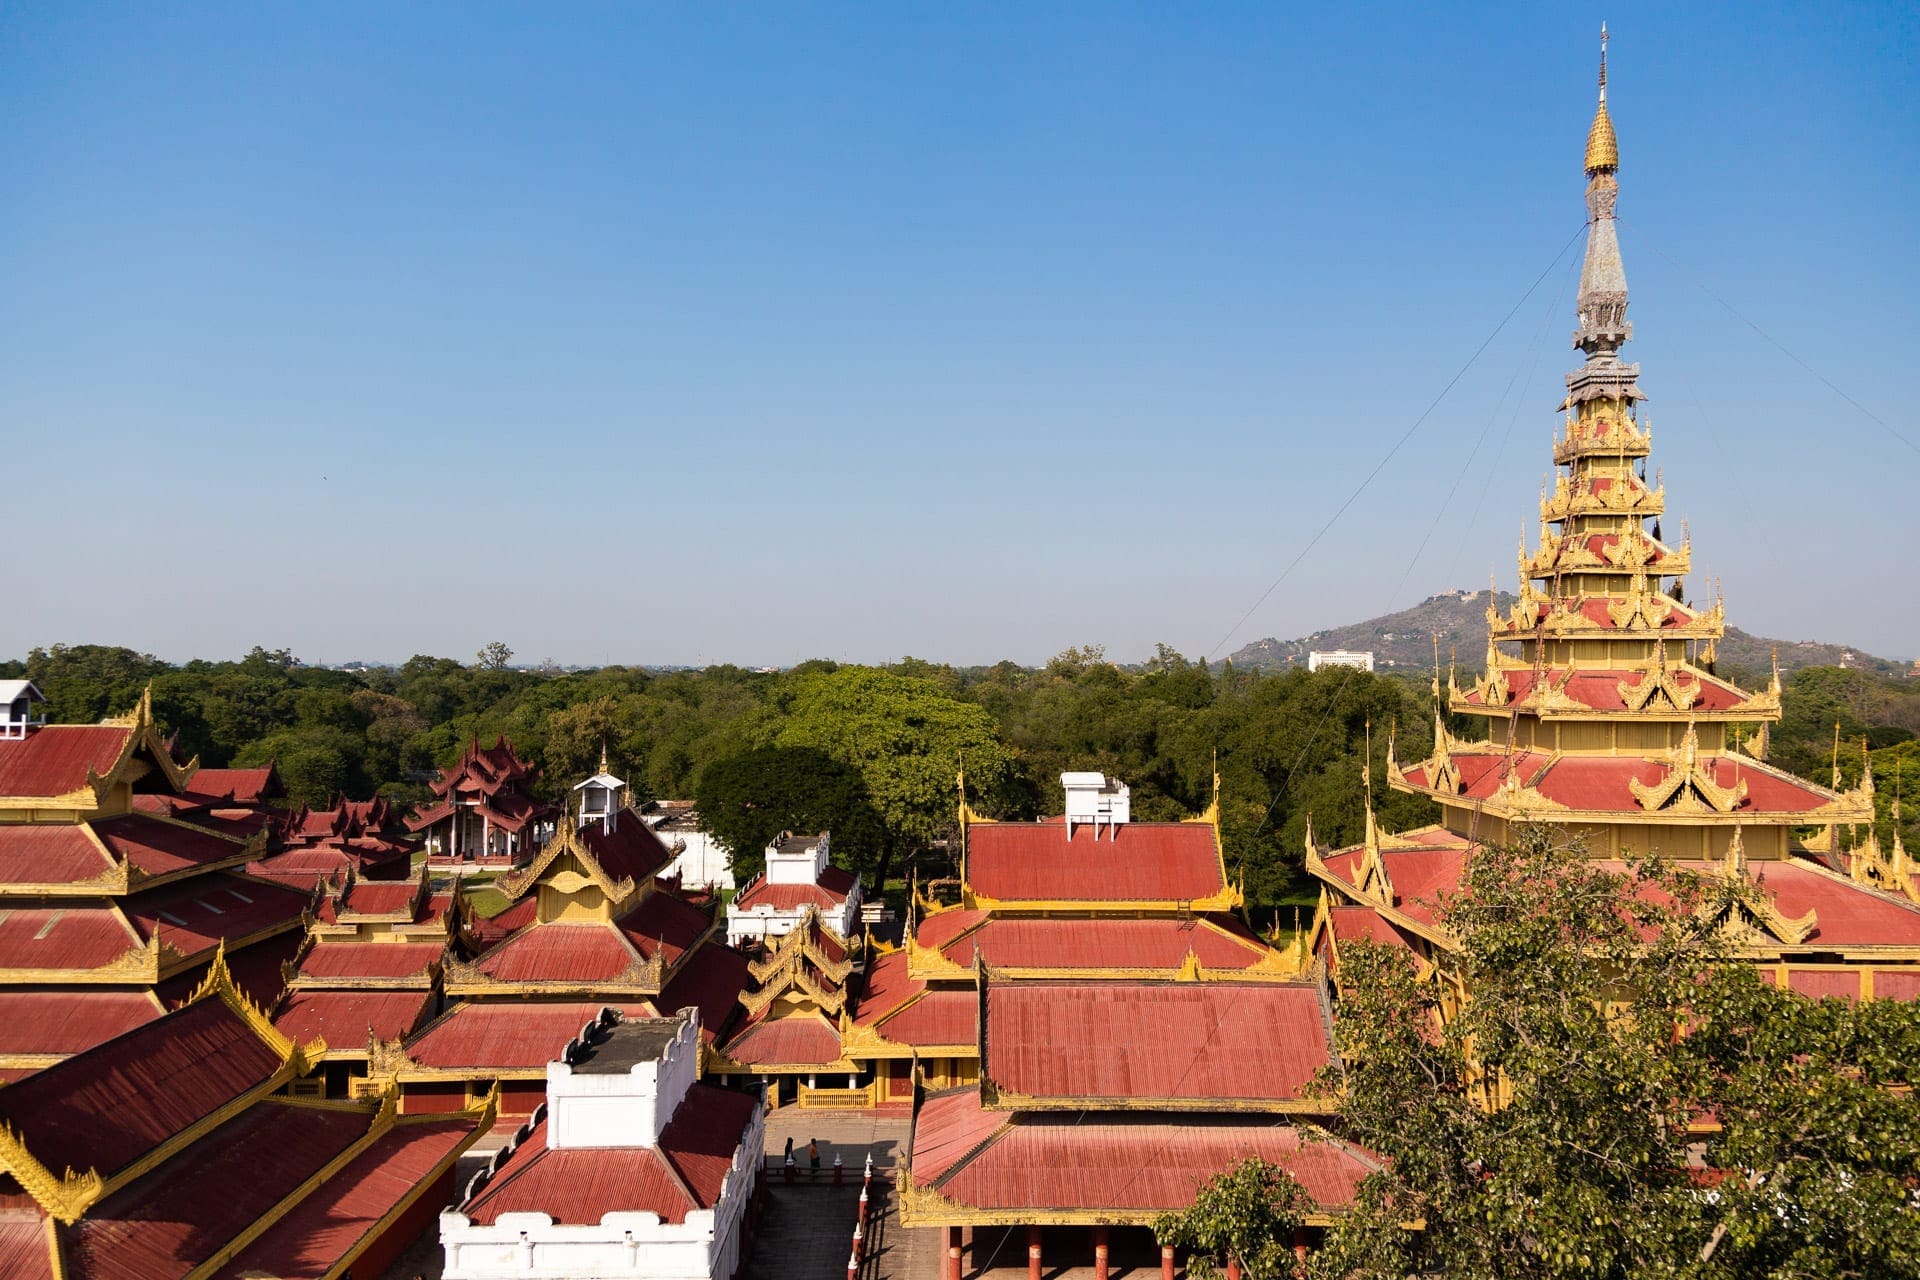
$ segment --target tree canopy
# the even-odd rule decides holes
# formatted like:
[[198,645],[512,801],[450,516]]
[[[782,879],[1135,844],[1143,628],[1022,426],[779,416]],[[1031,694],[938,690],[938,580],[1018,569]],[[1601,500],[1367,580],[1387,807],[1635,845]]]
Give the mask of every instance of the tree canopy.
[[[1747,891],[1731,879],[1688,877],[1654,862],[1611,871],[1539,830],[1477,856],[1444,920],[1459,945],[1436,976],[1420,977],[1403,949],[1343,945],[1336,1033],[1345,1064],[1337,1097],[1340,1133],[1387,1158],[1314,1260],[1317,1275],[1370,1277],[1920,1276],[1920,1221],[1911,1190],[1920,1178],[1920,1107],[1909,1090],[1920,1067],[1920,1009],[1905,1001],[1812,1000],[1766,983],[1733,953]],[[1441,1019],[1452,972],[1468,994],[1451,1018]]]

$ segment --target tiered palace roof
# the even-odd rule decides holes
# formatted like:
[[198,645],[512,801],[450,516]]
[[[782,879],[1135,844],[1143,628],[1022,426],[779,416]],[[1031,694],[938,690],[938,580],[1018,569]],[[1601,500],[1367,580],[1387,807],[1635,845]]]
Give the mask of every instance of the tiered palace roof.
[[[391,1258],[396,1243],[418,1230],[450,1185],[452,1164],[490,1120],[491,1107],[425,1121],[399,1119],[393,1096],[361,1105],[304,1103],[277,1093],[309,1070],[325,1046],[289,1040],[235,985],[218,955],[187,1004],[0,1090],[0,1198],[11,1227],[31,1219],[42,1244],[37,1254],[15,1242],[9,1274],[64,1276],[79,1280],[162,1280],[212,1272],[243,1257],[259,1269],[236,1274],[333,1275],[363,1257]],[[326,1227],[324,1250],[311,1232]]]
[[176,760],[155,727],[149,695],[129,713],[93,726],[30,724],[0,738],[0,1079],[17,1079],[156,1016],[191,992],[222,948],[239,980],[257,1000],[271,1001],[280,989],[279,966],[296,943],[312,894],[248,876],[245,868],[270,850],[272,814],[257,807],[278,785],[272,770],[208,771]]
[[[1481,842],[1507,840],[1522,823],[1549,823],[1583,839],[1590,857],[1617,862],[1654,853],[1701,871],[1745,877],[1764,904],[1738,929],[1753,959],[1787,965],[1920,964],[1920,889],[1899,845],[1884,856],[1873,837],[1873,779],[1844,792],[1799,778],[1767,762],[1767,726],[1781,717],[1779,673],[1756,693],[1715,673],[1714,650],[1725,629],[1724,607],[1686,603],[1681,584],[1690,567],[1690,546],[1662,540],[1667,488],[1646,478],[1652,439],[1637,367],[1619,356],[1632,331],[1615,215],[1619,153],[1606,99],[1604,63],[1586,157],[1588,234],[1573,341],[1585,360],[1567,379],[1563,427],[1552,448],[1559,476],[1540,502],[1538,543],[1520,554],[1521,596],[1507,614],[1489,608],[1485,671],[1465,688],[1450,674],[1444,696],[1436,679],[1435,746],[1429,759],[1403,764],[1389,750],[1388,781],[1398,789],[1431,797],[1440,808],[1440,824],[1398,835],[1369,828],[1364,845],[1334,853],[1308,842],[1308,866],[1332,894],[1314,925],[1315,946],[1333,955],[1343,936],[1390,940],[1430,955],[1451,945],[1437,916]],[[1487,725],[1484,739],[1455,736],[1441,707]],[[1905,990],[1855,973],[1852,989]]]

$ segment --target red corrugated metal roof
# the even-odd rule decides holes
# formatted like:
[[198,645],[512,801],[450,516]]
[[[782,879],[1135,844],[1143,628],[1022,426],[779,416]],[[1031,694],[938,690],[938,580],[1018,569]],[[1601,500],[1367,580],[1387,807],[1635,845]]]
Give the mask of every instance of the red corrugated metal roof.
[[816,1011],[768,1019],[751,1024],[725,1045],[723,1052],[735,1061],[744,1064],[793,1064],[816,1065],[832,1063],[840,1059],[840,1037],[835,1027]]
[[144,938],[158,931],[163,942],[190,956],[225,940],[236,940],[274,928],[295,925],[310,902],[308,895],[278,883],[267,882],[225,872],[214,872],[134,895],[124,900],[124,912]]
[[820,885],[802,884],[769,884],[762,878],[753,883],[747,890],[732,901],[742,912],[764,907],[777,912],[795,912],[810,904],[824,911],[840,907],[846,902],[847,891],[836,893]]
[[366,1134],[371,1118],[369,1113],[262,1101],[97,1205],[66,1234],[73,1280],[174,1280],[182,1278]]
[[[569,1041],[606,1006],[591,1002],[526,1004],[517,1002],[498,1004],[458,1004],[428,1025],[407,1046],[408,1056],[421,1066],[452,1069],[535,1069],[557,1059]],[[644,1004],[613,1005],[629,1017],[651,1017],[654,1012]]]
[[143,941],[111,905],[77,905],[40,908],[0,907],[0,969],[90,970],[107,965],[137,946]]
[[34,1156],[48,1168],[112,1173],[270,1077],[281,1066],[279,1056],[238,1016],[217,998],[209,998],[144,1024],[0,1091],[0,1121],[11,1124]]
[[0,1209],[0,1275],[10,1280],[56,1280],[46,1221],[36,1209]]
[[874,1024],[879,1032],[889,1040],[922,1048],[976,1044],[978,1019],[976,995],[972,990],[933,989],[896,1011],[879,1017]]
[[[944,1196],[966,1206],[989,1209],[1078,1209],[1149,1213],[1188,1207],[1204,1182],[1253,1156],[1284,1167],[1324,1210],[1348,1204],[1360,1179],[1379,1168],[1378,1162],[1350,1143],[1308,1141],[1292,1126],[1235,1117],[1184,1117],[1176,1124],[1146,1116],[1085,1116],[1028,1114],[935,1178],[921,1179],[923,1132],[928,1101],[915,1132],[913,1160],[916,1180],[932,1182]],[[952,1161],[951,1146],[967,1134],[958,1111],[979,1100],[971,1090],[941,1100],[955,1111],[925,1141],[929,1168]]]
[[597,1223],[606,1212],[649,1210],[669,1222],[684,1222],[688,1210],[713,1208],[758,1103],[752,1094],[703,1084],[693,1084],[654,1148],[548,1149],[544,1122],[484,1189],[460,1210],[476,1222],[489,1224],[507,1212],[543,1212],[563,1223]]
[[418,890],[418,882],[413,880],[398,880],[356,879],[345,897],[345,902],[336,908],[343,915],[395,915],[403,913],[413,916],[413,906]]
[[969,884],[976,892],[1001,900],[1134,901],[1189,901],[1216,895],[1226,888],[1212,825],[1204,823],[1126,823],[1114,828],[1075,827],[1069,840],[1063,824],[995,823],[970,825],[967,831],[965,872]]
[[1229,926],[1218,927],[1203,921],[1171,919],[1042,919],[999,917],[945,947],[945,954],[962,965],[971,965],[976,946],[988,965],[995,967],[1043,969],[1179,968],[1191,951],[1207,969],[1238,969],[1250,966],[1268,954],[1268,949],[1256,939]]
[[392,942],[373,940],[330,940],[316,943],[301,961],[300,976],[321,979],[386,978],[400,979],[422,973],[443,955],[444,946],[437,942]]
[[189,791],[213,797],[221,797],[244,803],[255,803],[285,795],[274,765],[259,768],[199,768],[188,781]]
[[991,918],[990,913],[981,909],[952,908],[923,916],[916,929],[915,938],[923,946],[943,948],[962,934],[978,927]]
[[1355,940],[1363,940],[1382,945],[1406,948],[1410,946],[1407,938],[1369,906],[1336,906],[1329,909],[1329,923],[1336,940],[1342,943]]
[[582,984],[613,979],[641,958],[616,927],[605,922],[567,922],[532,923],[485,953],[477,963],[482,972],[501,982],[565,981]]
[[416,1027],[433,1001],[432,992],[294,991],[273,1018],[275,1027],[294,1041],[305,1044],[316,1038],[324,1039],[331,1049],[353,1051],[366,1049],[369,1033],[384,1041],[404,1037]]
[[1316,1072],[1331,1062],[1318,988],[1309,984],[1043,982],[992,983],[988,986],[982,1072],[999,1087],[1039,1098],[1291,1100],[1300,1100]]
[[103,990],[0,990],[0,1054],[76,1054],[161,1016],[154,1000],[144,993]]
[[94,829],[116,857],[125,857],[136,871],[155,877],[198,866],[228,861],[239,857],[245,851],[239,842],[208,832],[198,831],[142,814],[131,814],[94,823]]
[[[1809,943],[1835,946],[1920,945],[1920,908],[1892,896],[1789,862],[1767,862],[1750,860],[1746,869],[1787,918],[1799,918],[1809,909],[1816,911],[1816,926]],[[1719,871],[1718,864],[1694,864],[1693,869],[1702,873]]]
[[117,762],[134,729],[123,726],[50,725],[32,731],[23,739],[0,740],[0,795],[14,797],[43,797],[63,795],[86,787],[88,770],[103,775]]
[[91,838],[84,825],[0,825],[0,884],[70,884],[90,880],[111,870],[111,860]]
[[542,1212],[562,1224],[596,1224],[608,1212],[652,1212],[668,1223],[684,1222],[689,1211],[702,1207],[693,1202],[657,1148],[626,1148],[550,1149],[545,1146],[547,1125],[543,1122],[477,1196],[458,1210],[478,1224],[491,1225],[504,1212]]
[[641,954],[650,959],[657,953],[663,954],[670,965],[708,930],[712,920],[706,912],[667,890],[654,890],[637,907],[616,922],[618,928]]
[[913,1121],[910,1174],[917,1185],[925,1186],[943,1177],[952,1167],[1014,1119],[1006,1112],[987,1112],[981,1105],[978,1088],[970,1087],[926,1096]]
[[668,1017],[688,1006],[699,1008],[702,1037],[710,1040],[727,1033],[730,1023],[744,1012],[737,1000],[750,981],[748,961],[742,954],[711,940],[685,959],[653,1003]]
[[673,860],[674,854],[636,815],[626,814],[610,833],[596,822],[580,829],[579,836],[603,871],[615,883],[630,876],[638,884],[651,878]]
[[538,896],[529,894],[490,918],[476,918],[471,925],[472,932],[484,948],[490,948],[533,921],[537,915]]
[[272,1226],[216,1274],[213,1280],[246,1280],[267,1275],[279,1280],[322,1280],[341,1259],[360,1247],[383,1216],[421,1191],[423,1185],[473,1131],[473,1121],[461,1119],[402,1120]]
[[855,1022],[860,1025],[871,1025],[884,1015],[898,1008],[904,1001],[925,990],[927,984],[908,975],[907,952],[898,950],[872,959],[861,980],[854,1015]]

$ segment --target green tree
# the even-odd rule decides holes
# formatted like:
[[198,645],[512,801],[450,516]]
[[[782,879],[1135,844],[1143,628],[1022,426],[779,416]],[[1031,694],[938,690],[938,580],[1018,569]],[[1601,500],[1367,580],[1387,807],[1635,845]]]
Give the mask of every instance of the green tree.
[[515,652],[501,641],[493,641],[485,645],[476,655],[476,666],[483,670],[494,671],[505,671]]
[[[1324,1276],[1574,1277],[1909,1276],[1920,1274],[1920,1222],[1908,1191],[1920,1173],[1920,1107],[1907,1091],[1920,1047],[1920,1014],[1907,1002],[1812,1001],[1768,985],[1727,949],[1749,896],[1740,883],[1691,877],[1652,863],[1614,872],[1540,831],[1526,831],[1513,847],[1483,849],[1443,918],[1459,949],[1443,958],[1470,996],[1451,1018],[1440,1017],[1450,978],[1420,980],[1405,952],[1360,945],[1343,948],[1337,1039],[1346,1063],[1337,1102],[1342,1133],[1387,1158],[1386,1171],[1368,1178],[1314,1264]],[[1717,1132],[1690,1132],[1690,1121],[1708,1112],[1721,1124]]]
[[830,852],[834,862],[864,876],[877,870],[889,845],[889,833],[873,806],[863,777],[857,770],[813,748],[772,746],[759,748],[712,763],[703,770],[696,789],[696,803],[705,829],[729,851],[729,863],[738,884],[763,870],[765,849],[782,831],[831,832]]
[[877,875],[884,879],[893,843],[920,850],[947,836],[954,826],[956,812],[954,780],[963,757],[969,785],[983,796],[993,796],[1013,775],[1013,760],[1000,741],[992,717],[980,706],[956,699],[931,682],[873,668],[847,667],[826,673],[810,673],[784,683],[778,698],[786,715],[773,740],[778,746],[814,748],[860,772],[873,804],[893,838],[883,853]]
[[119,646],[58,644],[30,651],[24,672],[47,699],[49,719],[59,723],[91,723],[126,712],[138,701],[146,684],[170,668],[156,657]]
[[1188,1275],[1203,1280],[1220,1275],[1228,1258],[1235,1259],[1245,1280],[1286,1280],[1297,1273],[1292,1239],[1315,1206],[1304,1190],[1283,1168],[1255,1157],[1220,1174],[1201,1187],[1189,1209],[1159,1216],[1153,1228],[1159,1243],[1189,1250]]

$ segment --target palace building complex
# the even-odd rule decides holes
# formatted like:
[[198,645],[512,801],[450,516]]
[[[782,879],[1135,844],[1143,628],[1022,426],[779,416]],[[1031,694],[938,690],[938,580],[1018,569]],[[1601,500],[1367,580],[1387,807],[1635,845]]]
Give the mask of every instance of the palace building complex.
[[[1920,999],[1920,883],[1902,842],[1875,839],[1872,772],[1851,790],[1805,781],[1767,762],[1768,726],[1782,714],[1779,676],[1752,692],[1715,673],[1725,609],[1685,594],[1692,546],[1669,538],[1638,367],[1620,356],[1632,333],[1615,217],[1619,163],[1602,59],[1600,97],[1585,151],[1588,233],[1555,467],[1512,610],[1490,610],[1484,672],[1434,678],[1434,749],[1419,762],[1388,755],[1388,784],[1432,800],[1437,822],[1390,833],[1367,811],[1361,844],[1305,849],[1321,900],[1310,925],[1284,945],[1251,929],[1214,804],[1187,821],[1134,821],[1128,787],[1098,772],[1062,774],[1064,813],[1038,822],[993,821],[972,811],[961,776],[953,876],[911,886],[896,941],[874,937],[880,893],[833,863],[832,833],[782,836],[729,904],[704,843],[690,884],[685,839],[670,844],[603,758],[591,778],[545,784],[510,742],[470,743],[408,816],[381,799],[295,806],[274,768],[208,770],[177,756],[145,695],[129,713],[92,725],[47,724],[32,683],[0,682],[0,1273],[36,1280],[370,1276],[436,1225],[449,1278],[530,1275],[733,1277],[746,1259],[769,1113],[791,1106],[889,1115],[907,1131],[894,1175],[898,1223],[937,1232],[940,1280],[960,1280],[969,1244],[975,1265],[1116,1265],[1116,1255],[1155,1257],[1168,1280],[1179,1262],[1147,1229],[1211,1178],[1257,1155],[1291,1172],[1314,1203],[1297,1249],[1338,1216],[1379,1159],[1337,1133],[1339,955],[1357,940],[1405,949],[1428,977],[1452,983],[1444,905],[1479,849],[1544,822],[1607,864],[1655,853],[1756,890],[1726,927],[1771,981],[1809,996]],[[498,1123],[498,1154],[456,1186],[455,1163]]]

